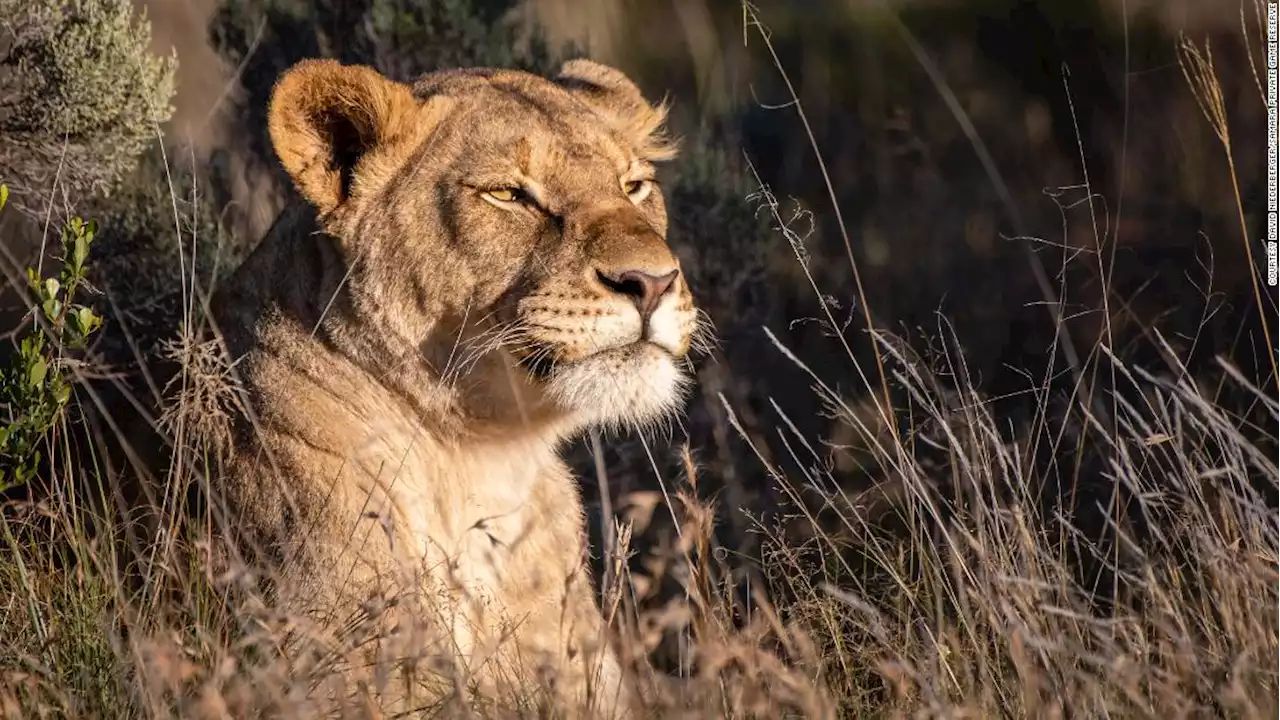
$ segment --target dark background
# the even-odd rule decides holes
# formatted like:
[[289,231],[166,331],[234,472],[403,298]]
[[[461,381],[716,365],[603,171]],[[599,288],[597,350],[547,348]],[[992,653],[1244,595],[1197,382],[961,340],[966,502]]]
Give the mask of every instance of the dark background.
[[[271,85],[282,70],[303,57],[325,56],[371,65],[399,79],[452,65],[514,65],[546,73],[567,55],[586,54],[624,69],[654,98],[669,97],[685,153],[667,172],[674,244],[685,258],[695,291],[719,331],[719,351],[698,363],[700,390],[682,427],[669,438],[606,438],[603,447],[615,502],[630,491],[656,489],[655,468],[672,483],[684,473],[675,448],[687,439],[701,467],[699,493],[718,499],[725,545],[753,554],[752,516],[769,516],[784,506],[760,461],[729,424],[720,393],[762,451],[784,471],[792,460],[776,429],[789,421],[831,462],[836,480],[860,488],[882,474],[823,445],[841,435],[809,375],[775,347],[765,327],[852,404],[881,389],[866,329],[868,307],[876,326],[905,339],[926,358],[964,358],[964,377],[988,398],[1001,425],[1016,437],[1046,404],[1058,403],[1052,427],[1079,427],[1078,408],[1113,402],[1109,363],[1099,360],[1099,344],[1150,372],[1221,385],[1216,356],[1226,357],[1272,396],[1276,392],[1243,238],[1263,270],[1265,114],[1243,38],[1261,38],[1254,5],[1229,1],[1143,3],[1112,0],[913,2],[646,2],[335,0],[223,0],[149,5],[159,50],[176,44],[182,64],[170,142],[190,156],[230,258],[250,247],[273,216],[285,180],[268,148],[263,114]],[[1177,48],[1183,37],[1211,48],[1227,112],[1244,219],[1243,233],[1226,154],[1186,81]],[[1106,486],[1084,453],[1074,452],[1050,475]],[[777,196],[781,216],[804,238],[800,256],[756,194],[761,182]],[[585,442],[575,451],[593,499],[595,468]],[[1249,397],[1222,397],[1246,421],[1256,409]],[[1275,327],[1275,290],[1262,286],[1264,320]],[[1061,344],[1070,340],[1083,381],[1079,384]],[[968,134],[946,96],[950,95],[977,136]],[[1262,421],[1258,442],[1274,443],[1274,432]],[[1074,450],[1090,446],[1089,432],[1080,431]]]

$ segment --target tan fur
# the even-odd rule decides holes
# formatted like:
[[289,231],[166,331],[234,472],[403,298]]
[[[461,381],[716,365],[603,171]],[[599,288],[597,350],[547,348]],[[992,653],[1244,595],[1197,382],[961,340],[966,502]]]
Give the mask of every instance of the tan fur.
[[[626,183],[652,178],[653,162],[674,157],[674,146],[660,134],[665,112],[650,105],[622,72],[582,60],[567,62],[554,80],[509,70],[451,70],[425,75],[410,87],[367,68],[306,60],[283,74],[270,101],[269,130],[277,155],[308,205],[292,204],[215,300],[215,314],[246,389],[249,410],[241,420],[231,476],[222,494],[245,546],[278,561],[282,599],[344,618],[371,594],[399,592],[394,618],[428,614],[438,635],[416,635],[404,650],[428,659],[453,646],[482,692],[526,692],[541,671],[553,678],[559,701],[577,703],[595,697],[594,717],[626,702],[618,663],[607,643],[585,566],[585,517],[575,482],[556,451],[587,425],[629,427],[659,422],[677,409],[686,380],[681,367],[697,322],[692,299],[681,273],[646,322],[622,286],[602,278],[633,270],[660,276],[680,267],[665,241],[666,213],[659,187]],[[531,201],[504,203],[499,188],[521,188]],[[409,613],[415,597],[432,612]]]

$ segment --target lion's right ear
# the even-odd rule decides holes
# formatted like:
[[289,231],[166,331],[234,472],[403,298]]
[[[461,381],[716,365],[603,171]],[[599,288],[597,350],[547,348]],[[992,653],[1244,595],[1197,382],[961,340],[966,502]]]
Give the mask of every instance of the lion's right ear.
[[669,160],[676,156],[678,143],[669,137],[663,128],[668,112],[667,104],[652,105],[643,96],[637,85],[620,70],[588,59],[573,59],[564,63],[555,78],[556,82],[567,89],[594,110],[609,125],[633,143],[645,158],[655,162]]
[[268,130],[276,154],[302,195],[322,214],[332,211],[379,176],[377,162],[386,147],[422,131],[421,104],[415,99],[409,86],[389,79],[370,67],[345,65],[327,60],[303,60],[286,71],[274,86],[268,110]]

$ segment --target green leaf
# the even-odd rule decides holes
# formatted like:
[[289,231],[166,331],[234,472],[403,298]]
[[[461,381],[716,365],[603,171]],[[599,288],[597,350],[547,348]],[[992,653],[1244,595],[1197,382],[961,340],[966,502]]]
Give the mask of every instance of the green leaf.
[[91,308],[84,306],[79,306],[76,310],[75,315],[78,322],[81,333],[86,336],[95,330],[100,322],[100,318],[95,314]]
[[9,194],[9,190],[7,186],[8,185],[0,184],[0,209],[3,209],[7,202]]
[[85,235],[80,235],[75,238],[73,253],[73,267],[77,270],[81,270],[88,255],[89,240]]
[[46,298],[56,298],[61,287],[61,285],[56,278],[47,278],[44,283],[44,287],[46,295]]
[[39,387],[44,381],[48,372],[48,366],[44,359],[37,357],[32,364],[28,377],[31,388]]

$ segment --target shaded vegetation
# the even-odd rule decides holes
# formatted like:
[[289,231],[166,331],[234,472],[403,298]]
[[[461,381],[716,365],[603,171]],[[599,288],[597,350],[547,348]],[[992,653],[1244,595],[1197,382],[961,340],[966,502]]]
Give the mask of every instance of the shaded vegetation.
[[149,52],[150,29],[144,18],[135,18],[129,0],[3,0],[0,9],[0,139],[0,176],[14,191],[21,205],[42,213],[51,194],[60,190],[59,203],[75,204],[113,188],[134,169],[138,155],[156,141],[158,126],[169,120],[176,58],[156,57]]

